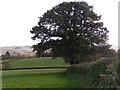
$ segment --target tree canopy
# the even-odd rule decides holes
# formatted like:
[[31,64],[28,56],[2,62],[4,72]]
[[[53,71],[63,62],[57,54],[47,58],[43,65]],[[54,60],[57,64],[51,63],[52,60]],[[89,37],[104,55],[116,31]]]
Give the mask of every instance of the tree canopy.
[[101,15],[97,15],[93,10],[93,6],[89,6],[87,3],[82,1],[83,2],[64,2],[57,5],[50,10],[49,10],[45,13],[39,19],[38,25],[33,27],[31,31],[30,32],[35,35],[31,38],[34,40],[38,39],[40,41],[38,44],[34,45],[33,46],[35,52],[36,50],[39,57],[45,50],[51,50],[53,54],[53,57],[62,56],[65,61],[71,64],[75,64],[79,63],[83,61],[88,61],[95,60],[96,58],[96,53],[99,52],[106,52],[104,51],[110,48],[110,45],[106,42],[108,41],[108,37],[107,33],[109,32],[106,27],[103,26],[103,22],[98,21],[101,19]]

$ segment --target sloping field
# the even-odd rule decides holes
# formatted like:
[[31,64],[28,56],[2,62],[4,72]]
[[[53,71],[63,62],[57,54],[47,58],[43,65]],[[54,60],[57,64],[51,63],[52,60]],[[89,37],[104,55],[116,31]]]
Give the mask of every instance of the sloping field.
[[69,87],[69,82],[71,81],[67,78],[66,78],[61,74],[60,73],[65,71],[65,69],[44,69],[46,70],[42,69],[43,70],[39,69],[40,70],[36,69],[38,70],[33,69],[35,70],[30,69],[32,70],[17,70],[3,71],[2,84],[3,82],[2,86],[3,84],[3,88],[60,88]]
[[23,59],[10,62],[12,66],[12,68],[25,68],[38,67],[60,67],[69,66],[69,64],[65,63],[63,59],[61,58],[52,59],[51,57],[43,57],[39,58],[35,58]]
[[[75,75],[71,75],[64,72],[66,72],[66,69],[30,69],[28,70],[12,70],[2,71],[2,88],[42,88],[40,89],[45,88],[63,88],[61,89],[59,90],[61,90],[64,88],[68,88],[68,89],[64,89],[66,90],[70,90],[69,89],[70,88],[94,88],[97,86],[91,85],[89,84],[89,80],[85,80],[85,78],[81,77],[82,78],[77,78],[79,77]],[[85,74],[84,76],[86,76]]]

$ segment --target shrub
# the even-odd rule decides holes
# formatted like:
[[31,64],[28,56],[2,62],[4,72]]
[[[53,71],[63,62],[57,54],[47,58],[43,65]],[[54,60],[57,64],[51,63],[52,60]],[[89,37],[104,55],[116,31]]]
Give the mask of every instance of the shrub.
[[73,75],[74,74],[77,78],[77,79],[81,80],[82,77],[83,82],[90,83],[87,85],[92,86],[92,85],[95,86],[103,88],[120,88],[120,64],[119,60],[117,61],[113,61],[109,63],[106,63],[106,61],[99,61],[95,63],[91,64],[93,63],[87,64],[88,63],[84,64],[76,65],[68,67],[67,70],[68,73]]
[[76,65],[68,67],[67,70],[68,73],[71,74],[79,74],[79,77],[77,78],[84,78],[85,82],[86,80],[88,84],[89,82],[89,85],[95,85],[100,87],[104,87],[107,86],[107,81],[102,80],[102,76],[101,78],[102,75],[106,75],[106,73],[107,65],[103,62],[99,62],[101,61],[97,62],[94,64],[93,63],[89,64],[85,64],[77,66]]
[[70,73],[70,72],[73,73],[86,74],[92,75],[92,76],[96,75],[100,75],[105,73],[105,71],[107,68],[107,66],[102,62],[96,62],[98,63],[93,64],[95,63],[91,63],[87,64],[89,63],[77,65],[71,66],[67,68],[67,72]]

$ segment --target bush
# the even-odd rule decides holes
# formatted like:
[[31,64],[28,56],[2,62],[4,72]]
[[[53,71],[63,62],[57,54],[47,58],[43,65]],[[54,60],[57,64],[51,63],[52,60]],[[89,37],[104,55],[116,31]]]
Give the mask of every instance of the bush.
[[108,86],[108,82],[107,79],[103,78],[103,76],[106,76],[107,72],[106,73],[107,65],[103,62],[99,62],[101,61],[97,62],[94,64],[87,64],[76,66],[71,66],[67,68],[67,72],[70,74],[79,74],[79,75],[78,79],[83,78],[83,80],[87,82],[88,83],[90,84],[88,85],[92,85],[100,87],[107,87]]
[[67,70],[68,73],[73,73],[86,74],[93,75],[91,76],[98,75],[105,74],[105,71],[107,68],[106,64],[102,62],[96,62],[98,63],[93,64],[95,63],[87,64],[89,63],[84,64],[76,65],[68,67]]
[[[90,86],[97,86],[98,88],[102,87],[103,88],[120,88],[120,63],[119,59],[118,61],[113,61],[109,63],[108,64],[108,60],[107,62],[102,60],[92,64],[93,63],[87,64],[88,63],[84,64],[76,65],[68,67],[67,69],[67,73],[71,74],[73,77],[73,74],[75,78],[76,76],[78,80],[82,80],[81,79],[81,77],[83,81],[82,82],[84,82]],[[81,83],[80,81],[79,82]]]

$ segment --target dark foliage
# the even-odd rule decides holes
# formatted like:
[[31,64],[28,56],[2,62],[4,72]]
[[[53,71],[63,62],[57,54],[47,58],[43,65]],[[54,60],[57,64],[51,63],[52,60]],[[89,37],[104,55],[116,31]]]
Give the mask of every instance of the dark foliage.
[[76,64],[85,61],[92,61],[97,59],[99,57],[96,57],[96,53],[100,52],[104,52],[105,53],[110,47],[110,46],[107,42],[108,38],[108,34],[107,36],[108,31],[106,27],[103,27],[103,22],[100,22],[101,16],[99,16],[95,13],[93,11],[93,6],[89,6],[86,2],[64,2],[54,7],[50,10],[43,14],[43,16],[38,19],[40,19],[37,26],[34,26],[30,32],[35,35],[31,38],[34,40],[38,39],[39,41],[40,39],[40,43],[33,45],[34,51],[37,51],[37,55],[40,56],[45,52],[45,50],[51,49],[52,53],[53,53],[53,57],[60,56],[67,62],[71,64]]
[[80,81],[82,77],[83,79],[82,78],[83,82],[87,82],[85,83],[91,86],[94,85],[97,87],[102,88],[117,88],[117,85],[118,87],[117,81],[113,74],[110,72],[113,72],[111,68],[110,70],[108,67],[108,65],[106,65],[106,63],[100,61],[98,62],[97,62],[93,64],[87,64],[76,66],[76,65],[68,67],[67,70],[67,74],[70,75],[75,75],[78,80],[80,79]]

